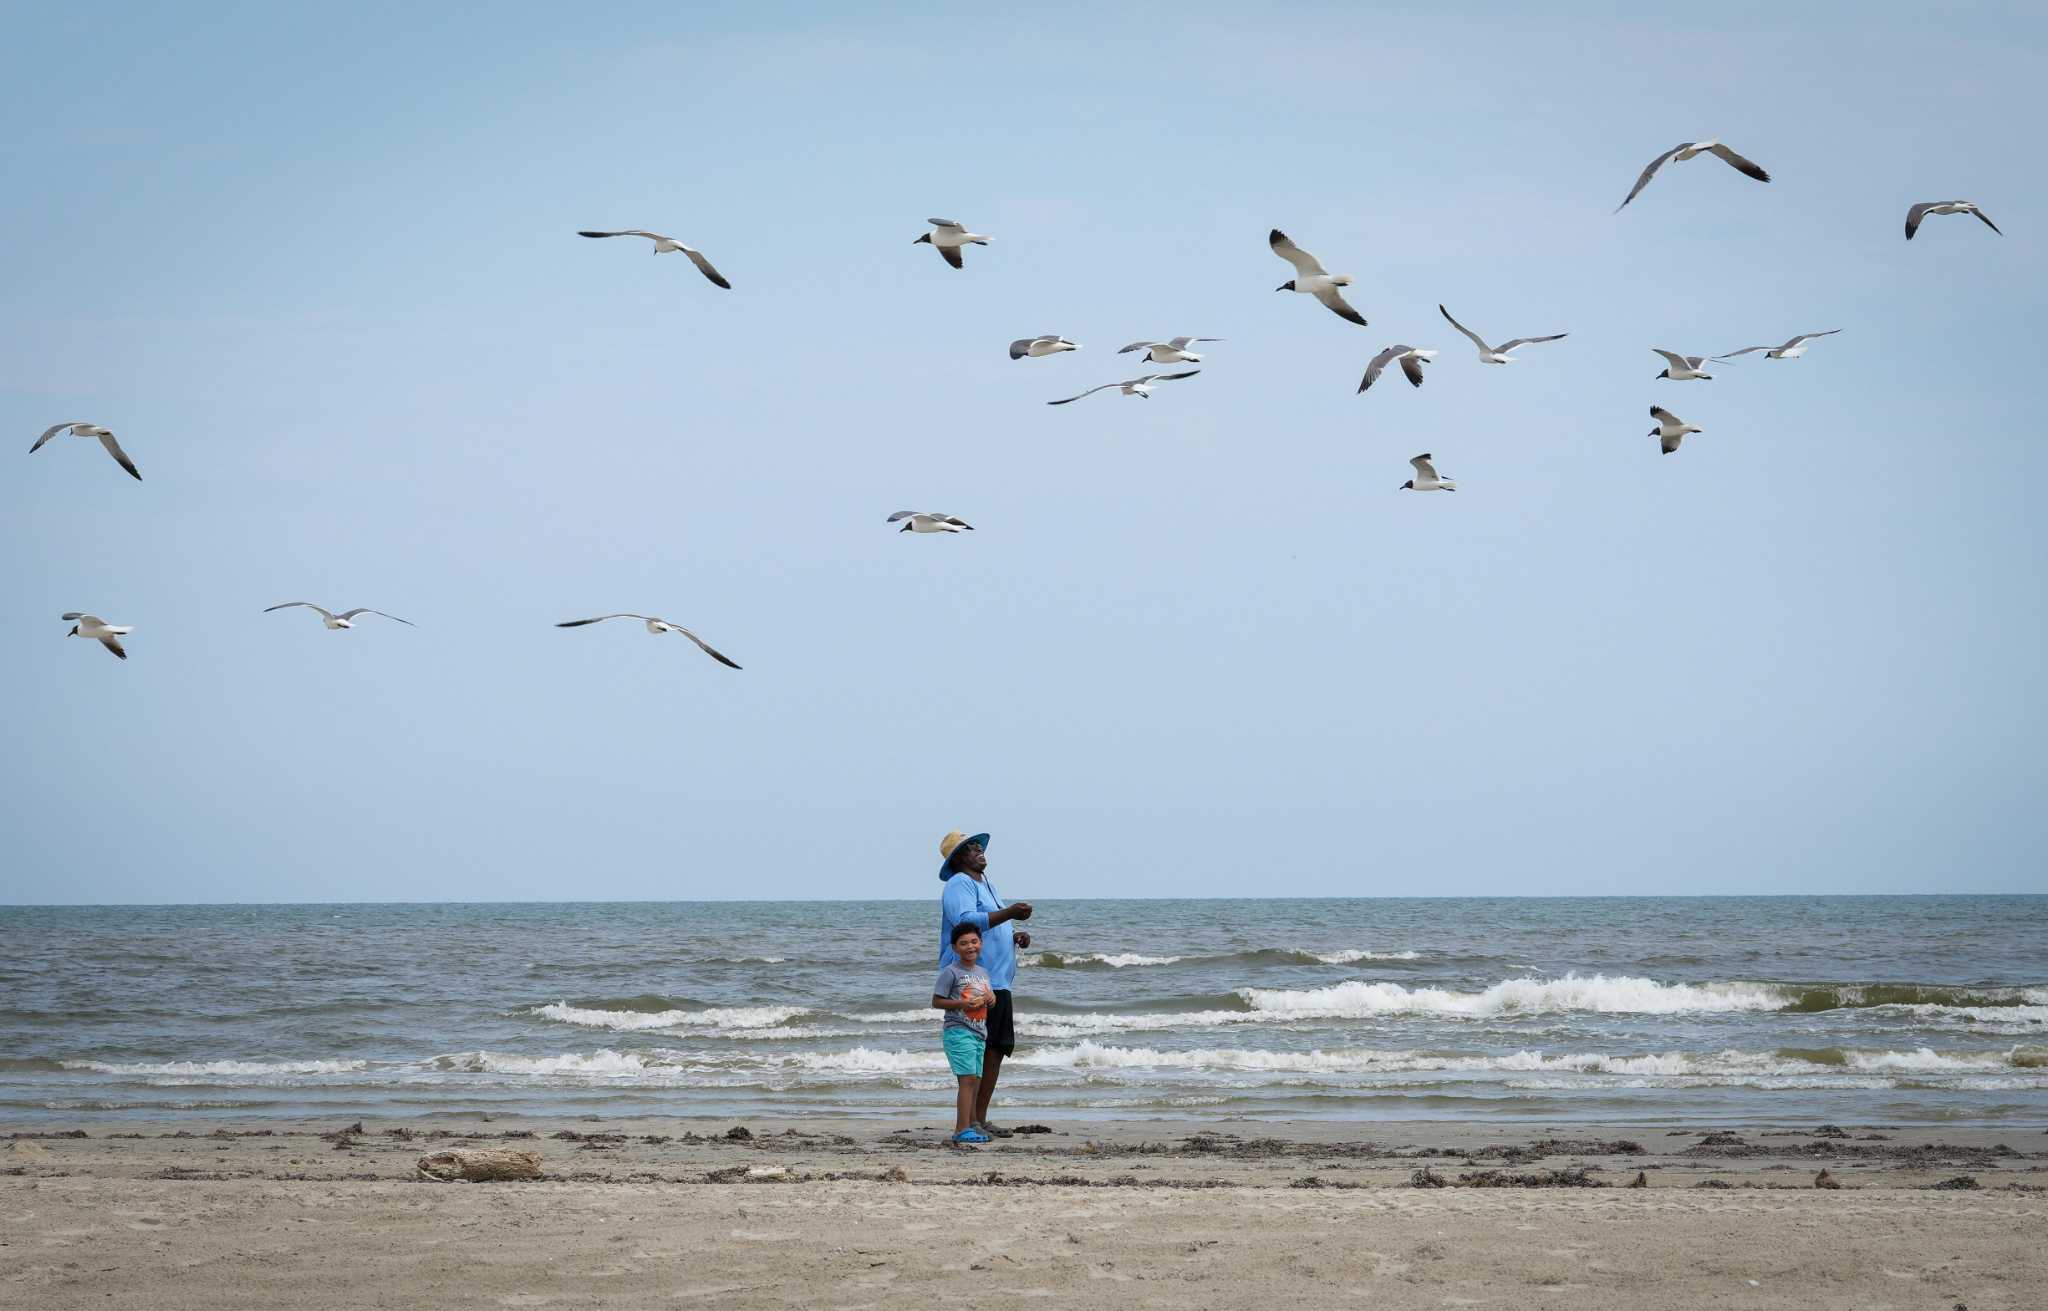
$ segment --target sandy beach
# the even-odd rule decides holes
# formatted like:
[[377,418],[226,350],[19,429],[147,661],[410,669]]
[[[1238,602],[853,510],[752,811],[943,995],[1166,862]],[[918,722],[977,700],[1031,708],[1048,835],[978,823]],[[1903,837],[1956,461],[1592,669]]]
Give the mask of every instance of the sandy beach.
[[[2048,1137],[2039,1129],[1514,1127],[1427,1123],[1054,1122],[979,1150],[948,1149],[932,1124],[876,1121],[531,1120],[434,1117],[408,1121],[100,1124],[40,1127],[0,1143],[0,1286],[9,1305],[52,1307],[784,1306],[887,1307],[1041,1298],[1082,1306],[1235,1307],[1294,1297],[1358,1306],[1777,1307],[1995,1311],[2039,1307],[2048,1273]],[[426,1180],[415,1165],[428,1152],[493,1148],[537,1151],[539,1182],[448,1183]]]

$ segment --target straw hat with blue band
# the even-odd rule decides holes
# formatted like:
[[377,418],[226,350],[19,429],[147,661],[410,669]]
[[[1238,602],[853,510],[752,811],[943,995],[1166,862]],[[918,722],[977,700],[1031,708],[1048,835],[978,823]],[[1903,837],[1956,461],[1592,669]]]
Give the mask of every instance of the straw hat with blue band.
[[979,845],[985,853],[990,843],[990,834],[965,835],[957,829],[945,835],[940,841],[939,845],[942,861],[939,877],[942,881],[952,876],[951,859],[958,849],[970,843]]

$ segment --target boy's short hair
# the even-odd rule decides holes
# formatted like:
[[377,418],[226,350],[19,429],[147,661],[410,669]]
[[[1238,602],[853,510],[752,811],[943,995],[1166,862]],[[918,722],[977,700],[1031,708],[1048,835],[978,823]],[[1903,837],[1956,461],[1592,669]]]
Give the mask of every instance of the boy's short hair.
[[956,944],[965,933],[973,933],[980,937],[982,931],[970,920],[961,920],[954,925],[950,934],[950,943]]

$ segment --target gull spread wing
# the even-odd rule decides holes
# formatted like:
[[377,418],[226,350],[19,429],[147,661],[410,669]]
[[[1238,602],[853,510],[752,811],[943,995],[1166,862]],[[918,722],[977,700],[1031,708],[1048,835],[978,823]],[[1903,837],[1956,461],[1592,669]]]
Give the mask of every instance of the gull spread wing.
[[1653,352],[1665,358],[1673,368],[1693,368],[1697,365],[1693,362],[1696,357],[1689,358],[1660,348],[1652,348]]
[[1299,274],[1306,276],[1327,276],[1327,272],[1315,257],[1300,248],[1285,234],[1276,228],[1269,233],[1269,244],[1274,252],[1294,266]]
[[1047,402],[1050,405],[1060,405],[1070,403],[1103,390],[1122,386],[1122,383],[1114,382],[1108,384],[1104,384],[1087,390],[1074,396]]
[[1154,374],[1145,375],[1132,381],[1139,383],[1150,383],[1160,381],[1179,380],[1194,376],[1202,370],[1198,369],[1172,373]]
[[1682,425],[1683,421],[1660,406],[1653,406],[1649,410],[1652,417],[1660,422],[1675,425]]
[[98,639],[112,654],[125,661],[129,657],[116,637],[109,636]]
[[1400,357],[1400,364],[1403,372],[1414,387],[1421,387],[1423,380],[1423,358],[1411,352]]
[[98,617],[82,612],[65,612],[60,616],[61,620],[78,622],[82,624],[101,625],[105,622]]
[[1368,365],[1358,389],[1359,394],[1365,392],[1377,379],[1388,363],[1392,361],[1410,348],[1404,345],[1394,345],[1384,349],[1372,358]]
[[1499,348],[1502,354],[1513,350],[1520,346],[1531,344],[1539,344],[1563,339],[1570,334],[1563,333],[1543,336],[1511,339]]
[[1660,449],[1663,454],[1671,454],[1678,450],[1685,435],[1682,431],[1668,436],[1660,436]]
[[55,436],[59,433],[83,425],[75,422],[67,422],[53,425],[42,433],[31,447],[30,453],[34,453]]
[[1428,452],[1414,457],[1409,461],[1416,471],[1419,478],[1426,480],[1435,480],[1439,477],[1432,463],[1432,457]]
[[889,523],[895,523],[907,518],[913,517],[920,512],[908,510],[891,513],[884,522]]
[[614,613],[581,620],[561,622],[554,626],[565,628],[588,625],[618,618],[630,618],[645,621],[651,617],[645,615],[628,613]]
[[135,465],[118,443],[111,430],[102,429],[98,435],[102,445],[117,463],[136,480],[141,481],[141,476]]
[[2002,231],[1979,209],[1973,204],[1968,211],[1977,217],[1982,222],[1991,228],[1996,233],[2002,236]]
[[964,269],[964,263],[960,246],[944,246],[933,243],[934,247],[949,265],[956,269]]
[[1618,213],[1642,191],[1660,168],[1689,143],[1681,143],[1660,155],[1648,164],[1643,170],[1630,192],[1615,212]]
[[1927,211],[1933,206],[1932,202],[1916,203],[1910,207],[1905,224],[1905,236],[1907,240],[1912,240]]
[[1315,298],[1339,316],[1361,326],[1368,326],[1367,320],[1352,306],[1345,300],[1336,288],[1330,287],[1313,293]]
[[1116,353],[1127,353],[1133,351],[1148,349],[1155,345],[1164,344],[1148,341],[1138,341],[1119,349]]
[[1716,361],[1725,361],[1754,352],[1788,348],[1801,339],[1795,338],[1793,343],[1787,343],[1785,347],[1753,346],[1713,357]]
[[660,234],[645,230],[630,230],[608,231],[579,230],[577,235],[588,238],[607,238],[623,236],[634,236],[657,240],[673,240]]
[[1046,334],[1031,338],[1019,339],[1011,343],[1009,349],[1010,358],[1015,359],[1021,358],[1028,354],[1031,346],[1041,343],[1048,343],[1061,340],[1054,335]]
[[699,251],[685,246],[683,252],[706,278],[720,288],[730,290],[732,285]]
[[327,619],[332,619],[337,617],[322,607],[309,602],[296,601],[280,604],[265,608],[263,612],[268,613],[286,608],[301,607],[313,609]]
[[712,647],[691,631],[678,625],[670,624],[670,627],[690,640],[703,652],[720,663],[735,670],[742,669],[735,662]]
[[1835,335],[1842,330],[1828,330],[1824,331],[1800,334],[1788,340],[1779,349],[1791,349],[1803,342],[1829,335]]
[[964,225],[955,220],[938,218],[928,218],[927,222],[936,229],[942,229],[965,232]]
[[972,525],[967,524],[964,520],[952,515],[936,516],[943,522],[957,526],[968,531],[973,531]]
[[1167,344],[1177,350],[1184,350],[1188,345],[1199,342],[1219,342],[1227,339],[1200,337],[1180,336],[1169,339]]
[[1709,151],[1740,172],[1758,181],[1767,182],[1771,180],[1770,175],[1761,167],[1723,144],[1716,143]]
[[[1460,323],[1440,303],[1439,307],[1440,313],[1454,328],[1473,342],[1482,353],[1493,353],[1491,347],[1478,335]],[[1502,354],[1506,351],[1509,347],[1502,347]]]
[[367,607],[359,607],[342,612],[338,617],[345,620],[351,619],[362,614],[373,614],[411,626],[418,626],[394,615]]

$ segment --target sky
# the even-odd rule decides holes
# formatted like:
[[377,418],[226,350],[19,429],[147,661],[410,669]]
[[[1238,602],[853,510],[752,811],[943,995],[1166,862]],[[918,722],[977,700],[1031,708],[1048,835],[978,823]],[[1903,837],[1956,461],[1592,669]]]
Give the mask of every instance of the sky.
[[[2048,15],[2034,5],[1404,6],[1018,6],[934,19],[932,6],[689,6],[601,15],[554,6],[161,6],[0,4],[9,126],[0,135],[0,427],[16,445],[0,481],[1,903],[930,897],[944,832],[991,830],[991,869],[1013,897],[2048,891],[2040,362],[2048,183],[2036,167]],[[1181,333],[1217,337],[1198,376],[1138,398],[1043,402],[1142,371],[1118,345]],[[1276,225],[1355,282],[1363,329],[1276,287],[1293,273],[1265,244]],[[1662,382],[1652,347],[1711,354],[1839,327],[1798,361],[1735,360],[1710,381]],[[1698,137],[1722,138],[1772,172],[1763,186],[1708,158],[1669,166],[1625,212],[1611,212],[1651,157]],[[745,667],[737,673],[632,625],[551,626],[614,610],[685,623]],[[665,230],[706,251],[733,291],[637,241],[578,241],[578,228]],[[1419,391],[1393,375],[1355,395],[1366,359],[1396,341],[1441,350]],[[70,437],[27,456],[36,433],[71,419],[113,427],[146,481]],[[1436,306],[1492,338],[1570,332],[1505,367],[1483,366]],[[915,240],[931,215],[994,235],[957,273]],[[126,664],[65,635],[68,609],[135,626]],[[331,633],[289,600],[378,608],[414,621]],[[1959,215],[1901,236],[1909,203],[1977,199],[2006,235]],[[960,514],[975,533],[900,535],[883,518],[904,507]],[[1647,435],[1658,402],[1706,430],[1668,458]],[[1460,483],[1456,495],[1399,492],[1419,451]],[[1008,341],[1064,333],[1083,350],[1013,363]]]

